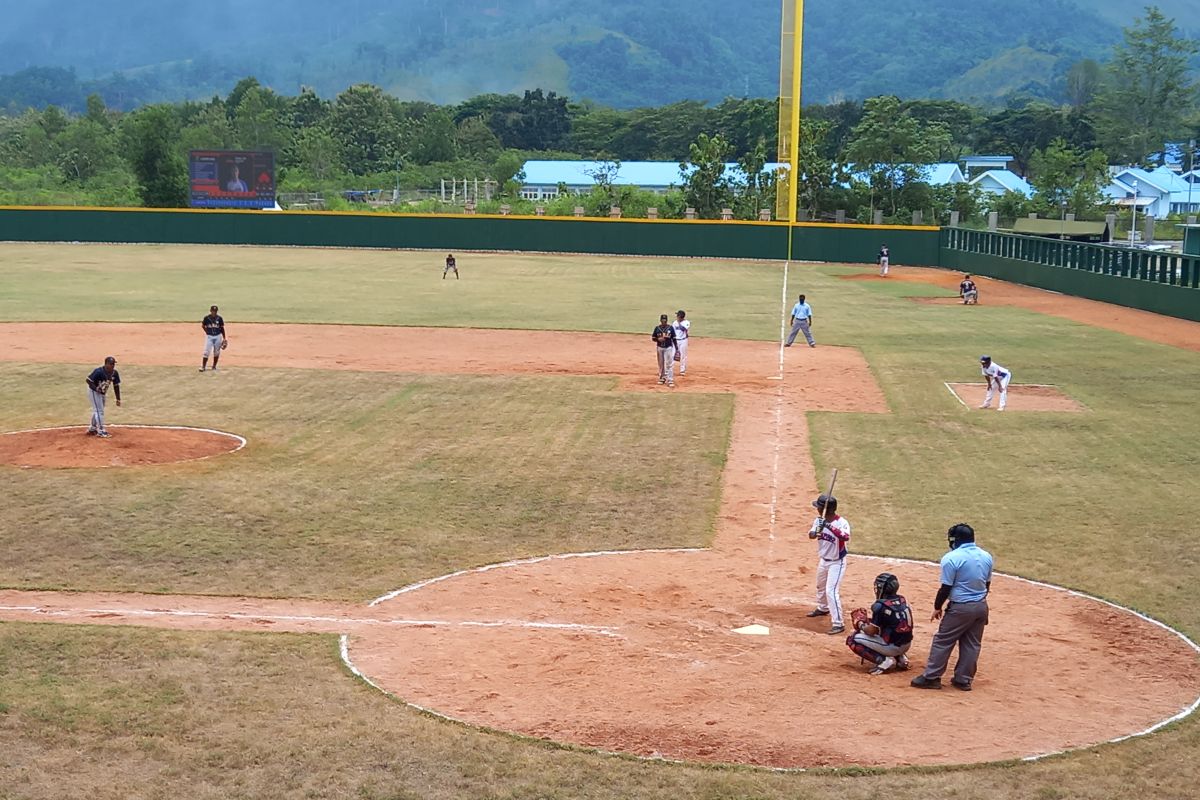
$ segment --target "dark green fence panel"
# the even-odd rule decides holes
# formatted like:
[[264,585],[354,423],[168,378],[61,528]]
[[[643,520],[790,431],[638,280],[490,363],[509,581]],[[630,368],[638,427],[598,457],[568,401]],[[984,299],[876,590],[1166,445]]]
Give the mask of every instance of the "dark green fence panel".
[[888,245],[892,264],[914,266],[940,266],[940,249],[939,228],[812,224],[801,223],[793,226],[792,259],[802,261],[841,262],[858,264],[875,262],[881,245]]
[[1193,320],[1200,321],[1200,257],[1053,240],[1044,238],[957,229],[942,229],[941,266],[1077,296]]

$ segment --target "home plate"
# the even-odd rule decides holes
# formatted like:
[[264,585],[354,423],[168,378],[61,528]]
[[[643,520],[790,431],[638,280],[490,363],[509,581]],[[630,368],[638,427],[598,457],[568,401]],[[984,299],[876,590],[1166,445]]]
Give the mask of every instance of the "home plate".
[[764,636],[769,635],[770,630],[769,627],[759,624],[753,624],[735,629],[731,632],[738,634],[747,635]]

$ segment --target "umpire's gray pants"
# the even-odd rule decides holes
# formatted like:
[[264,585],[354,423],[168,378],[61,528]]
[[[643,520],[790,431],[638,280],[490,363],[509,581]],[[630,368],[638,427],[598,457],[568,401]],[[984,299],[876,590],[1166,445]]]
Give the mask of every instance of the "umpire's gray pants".
[[803,332],[806,339],[810,345],[816,344],[810,332],[810,323],[808,319],[798,320],[793,324],[788,337],[785,343],[789,346],[793,343],[798,333]]
[[970,684],[975,676],[984,629],[988,622],[988,606],[985,599],[975,602],[951,603],[943,616],[939,628],[932,641],[930,654],[923,675],[928,680],[938,680],[945,673],[950,655],[956,644],[960,648],[953,679],[957,684]]

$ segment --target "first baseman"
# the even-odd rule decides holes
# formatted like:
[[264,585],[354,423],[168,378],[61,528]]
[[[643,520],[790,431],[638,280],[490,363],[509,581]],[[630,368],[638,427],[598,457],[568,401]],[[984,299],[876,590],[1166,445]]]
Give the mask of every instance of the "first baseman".
[[679,362],[679,376],[685,375],[687,370],[687,360],[690,331],[690,321],[686,319],[686,312],[682,309],[677,311],[676,320],[673,324],[675,343],[675,353],[674,360]]
[[817,597],[817,608],[806,616],[811,617],[831,616],[831,629],[827,632],[832,635],[841,633],[845,631],[840,595],[840,584],[844,574],[847,545],[851,535],[851,527],[848,521],[837,514],[837,499],[822,493],[812,504],[819,514],[808,533],[808,537],[818,541]]
[[984,354],[980,359],[981,371],[987,382],[987,388],[984,402],[981,406],[982,410],[989,408],[993,399],[994,389],[999,389],[999,411],[1005,410],[1007,399],[1007,389],[1012,376],[1011,371],[993,362],[990,356]]
[[675,387],[673,374],[675,346],[675,333],[667,315],[663,313],[660,317],[660,324],[653,329],[652,338],[656,345],[659,376],[658,383]]
[[210,353],[212,358],[212,370],[216,372],[220,353],[227,345],[224,320],[218,313],[218,306],[214,305],[210,307],[210,312],[202,321],[202,327],[205,333],[206,340],[200,372],[204,372],[207,368]]
[[91,418],[87,434],[107,438],[111,436],[105,428],[104,419],[106,395],[110,385],[113,389],[117,406],[121,405],[120,377],[116,368],[116,359],[112,356],[107,356],[103,365],[93,370],[85,379],[88,386],[89,400],[92,410]]
[[448,254],[445,260],[445,265],[442,278],[445,279],[447,274],[452,270],[456,276],[456,280],[459,279],[459,274],[456,263],[456,260],[453,254]]

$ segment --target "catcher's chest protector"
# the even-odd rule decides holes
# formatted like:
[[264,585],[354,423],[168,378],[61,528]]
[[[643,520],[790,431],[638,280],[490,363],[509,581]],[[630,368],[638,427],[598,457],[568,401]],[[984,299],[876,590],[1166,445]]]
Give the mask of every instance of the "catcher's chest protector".
[[879,603],[883,606],[882,612],[888,624],[881,626],[883,629],[882,636],[886,641],[890,641],[895,633],[908,633],[912,631],[912,626],[910,610],[906,600],[902,595],[880,600]]

